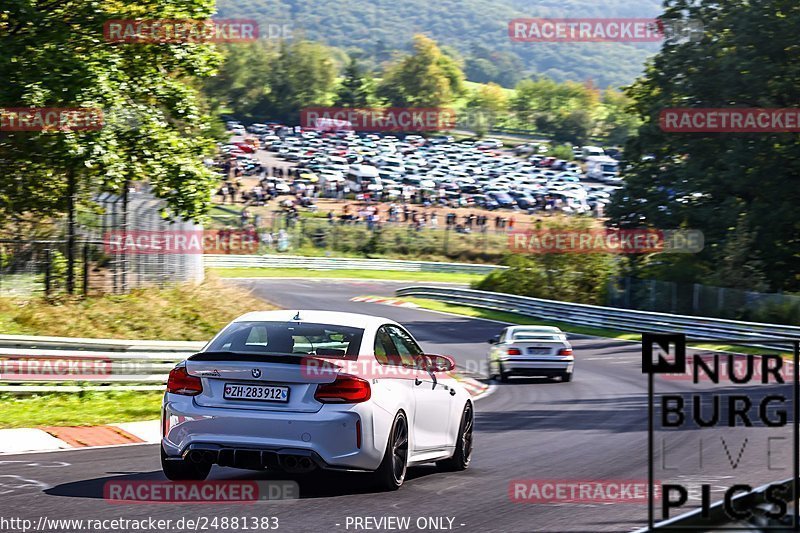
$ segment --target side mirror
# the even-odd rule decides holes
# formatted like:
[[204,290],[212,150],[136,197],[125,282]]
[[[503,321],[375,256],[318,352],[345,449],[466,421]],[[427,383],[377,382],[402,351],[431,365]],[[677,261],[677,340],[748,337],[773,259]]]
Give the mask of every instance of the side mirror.
[[454,360],[451,356],[425,354],[418,357],[418,366],[426,371],[434,373],[443,372],[448,372],[454,370],[456,365]]
[[490,344],[497,344],[499,343],[500,337],[499,335],[495,335],[494,337],[490,338],[487,342]]

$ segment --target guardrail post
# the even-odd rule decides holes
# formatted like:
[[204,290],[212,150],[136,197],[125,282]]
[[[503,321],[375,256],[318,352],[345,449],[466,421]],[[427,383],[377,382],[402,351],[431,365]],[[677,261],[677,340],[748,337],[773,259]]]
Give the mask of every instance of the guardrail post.
[[82,280],[82,292],[84,297],[88,296],[89,273],[89,247],[88,243],[84,243],[82,254],[83,265]]
[[50,295],[51,289],[51,249],[47,248],[45,255],[45,295]]

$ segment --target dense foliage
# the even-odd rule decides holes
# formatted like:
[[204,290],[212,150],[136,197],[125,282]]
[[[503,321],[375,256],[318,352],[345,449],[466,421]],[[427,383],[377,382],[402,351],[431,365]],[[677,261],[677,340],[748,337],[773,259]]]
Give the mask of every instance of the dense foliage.
[[506,0],[443,0],[436,2],[417,0],[398,2],[391,0],[354,0],[346,3],[296,0],[218,0],[220,16],[257,19],[263,26],[289,24],[295,37],[323,42],[359,56],[375,68],[392,59],[395,50],[410,51],[412,35],[422,32],[446,47],[456,50],[463,60],[468,78],[477,82],[495,82],[509,88],[529,75],[543,75],[559,81],[570,80],[582,82],[591,79],[601,88],[628,84],[640,73],[645,59],[656,51],[656,46],[613,43],[513,43],[508,36],[508,22],[516,18],[547,17],[559,18],[624,17],[656,17],[660,12],[661,0],[624,1],[563,0],[558,2]]
[[630,226],[649,225],[666,228],[685,226],[705,232],[705,252],[693,256],[639,260],[634,266],[644,275],[680,281],[695,281],[745,289],[800,290],[800,242],[797,237],[800,229],[800,186],[800,146],[797,133],[666,133],[660,129],[658,119],[661,109],[677,107],[719,108],[732,107],[795,108],[800,97],[800,87],[797,83],[800,59],[797,37],[800,26],[800,4],[792,0],[767,0],[752,5],[731,1],[687,7],[686,1],[668,0],[667,17],[677,17],[684,8],[692,20],[702,20],[706,28],[701,42],[668,43],[647,69],[647,74],[627,92],[635,101],[635,111],[644,123],[626,150],[630,165],[624,190],[618,195],[610,210],[617,224]]

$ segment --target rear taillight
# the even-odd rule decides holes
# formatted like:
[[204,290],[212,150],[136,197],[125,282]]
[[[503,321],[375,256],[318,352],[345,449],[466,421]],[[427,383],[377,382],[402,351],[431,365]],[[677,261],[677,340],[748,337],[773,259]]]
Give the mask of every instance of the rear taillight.
[[184,367],[180,367],[172,370],[169,375],[167,386],[167,390],[169,393],[192,396],[202,393],[202,382],[200,378],[189,375]]
[[318,386],[314,396],[316,400],[322,403],[359,403],[369,400],[371,396],[371,389],[368,381],[354,376],[346,375],[340,375],[334,382],[327,384],[322,384]]
[[507,350],[507,354],[510,355],[521,355],[521,351],[517,348],[508,348]]
[[558,355],[564,356],[568,356],[573,354],[573,350],[570,348],[563,348],[559,350]]

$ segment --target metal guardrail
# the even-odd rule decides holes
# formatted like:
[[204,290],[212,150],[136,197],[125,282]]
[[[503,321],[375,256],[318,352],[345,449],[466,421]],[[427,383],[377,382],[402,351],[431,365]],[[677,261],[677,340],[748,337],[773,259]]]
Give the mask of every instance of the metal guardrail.
[[140,391],[163,390],[169,372],[175,364],[201,349],[206,342],[106,339],[0,335],[0,392],[14,393],[73,392],[107,390],[125,390]]
[[396,290],[396,296],[428,298],[456,305],[462,305],[512,313],[571,324],[636,332],[661,332],[668,331],[708,339],[727,339],[740,337],[757,347],[766,348],[771,346],[757,344],[761,341],[765,343],[771,340],[790,338],[800,338],[800,327],[794,326],[748,322],[624,309],[549,300],[499,293],[457,288],[425,286],[411,286]]
[[0,335],[0,348],[28,348],[32,349],[45,348],[52,348],[60,350],[103,350],[111,352],[192,352],[200,350],[206,343],[202,341],[176,341],[142,340],[107,339],[42,336]]
[[264,268],[293,268],[319,270],[337,270],[341,269],[364,270],[382,270],[416,272],[433,272],[487,274],[508,267],[493,265],[483,265],[464,263],[449,263],[418,261],[371,259],[314,257],[274,255],[223,255],[209,254],[204,256],[204,267],[223,268],[247,267]]

